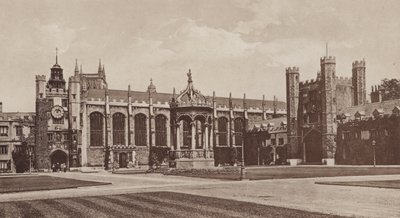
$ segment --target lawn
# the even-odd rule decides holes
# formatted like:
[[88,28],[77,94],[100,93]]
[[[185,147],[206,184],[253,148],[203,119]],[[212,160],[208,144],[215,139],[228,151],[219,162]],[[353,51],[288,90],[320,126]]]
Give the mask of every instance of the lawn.
[[10,177],[0,177],[0,193],[19,192],[29,191],[48,190],[58,189],[75,188],[84,186],[88,186],[105,185],[111,183],[94,182],[90,181],[86,181],[71,179],[62,178],[47,176],[14,176]]
[[42,217],[46,216],[59,217],[161,217],[216,217],[220,218],[231,217],[316,217],[339,217],[336,216],[324,214],[271,206],[224,199],[185,194],[170,192],[153,192],[151,193],[144,193],[117,195],[90,197],[67,198],[25,201],[7,202],[0,204],[0,217]]
[[345,176],[351,176],[374,175],[383,175],[400,174],[400,167],[383,167],[355,166],[353,167],[349,166],[343,167],[339,166],[335,167],[322,167],[304,166],[299,167],[288,167],[254,168],[248,169],[246,174],[247,178],[251,180],[270,179],[298,178],[326,177]]
[[331,185],[351,186],[370,187],[381,188],[385,188],[400,189],[400,180],[388,180],[384,181],[356,181],[336,182],[316,182],[316,184]]
[[[285,166],[281,167],[264,167],[260,168],[254,167],[246,168],[245,178],[251,180],[275,179],[298,178],[328,177],[341,176],[350,176],[373,175],[381,175],[400,174],[400,167],[371,167],[367,166],[343,167],[332,167],[310,166],[289,167]],[[229,170],[215,169],[203,170],[205,169],[176,170],[165,174],[194,177],[230,180],[239,180],[240,176],[240,171],[238,167],[234,171],[231,167]]]

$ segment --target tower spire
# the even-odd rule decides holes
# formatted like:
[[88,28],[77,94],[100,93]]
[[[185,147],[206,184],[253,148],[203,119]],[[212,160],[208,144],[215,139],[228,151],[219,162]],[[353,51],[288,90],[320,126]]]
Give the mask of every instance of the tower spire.
[[74,73],[75,71],[75,76],[79,74],[78,62],[76,58],[75,68]]
[[326,57],[328,57],[328,42],[326,42]]
[[56,64],[58,64],[58,48],[56,46]]
[[188,83],[192,83],[193,82],[192,77],[191,70],[190,68],[188,74],[187,72],[188,79]]
[[98,71],[99,75],[102,71],[102,68],[101,59],[99,59],[99,64]]

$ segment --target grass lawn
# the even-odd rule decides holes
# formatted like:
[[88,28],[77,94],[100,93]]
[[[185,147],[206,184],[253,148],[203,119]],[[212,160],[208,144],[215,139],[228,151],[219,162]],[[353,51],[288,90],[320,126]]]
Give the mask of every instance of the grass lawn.
[[88,186],[105,185],[111,183],[94,182],[90,181],[86,181],[71,179],[62,178],[47,176],[14,176],[10,177],[0,177],[0,193],[19,192],[29,191],[48,190],[58,189],[75,188],[84,186]]
[[358,181],[338,182],[316,182],[316,184],[331,185],[353,186],[368,187],[385,188],[400,189],[400,180],[387,180],[385,181]]
[[[341,176],[350,176],[373,175],[381,175],[400,174],[400,167],[371,167],[367,166],[343,167],[332,167],[310,166],[302,166],[298,167],[264,167],[260,168],[254,167],[246,168],[246,173],[245,178],[251,180],[275,179],[298,178],[328,177]],[[226,172],[222,170],[188,170],[186,171],[174,173],[168,175],[174,175],[194,177],[219,179],[230,180],[239,180],[240,176],[240,170]]]
[[7,202],[0,204],[0,217],[42,217],[46,216],[59,217],[162,217],[192,217],[216,217],[220,218],[231,217],[316,217],[339,217],[330,215],[303,211],[278,207],[261,205],[257,204],[238,201],[185,194],[170,192],[154,192],[152,193],[144,193],[117,195],[90,197],[67,198],[26,201]]
[[289,167],[257,168],[251,168],[246,170],[247,174],[246,175],[250,180],[269,179],[299,178],[325,177],[344,176],[350,176],[373,175],[381,175],[400,174],[400,167],[371,167],[367,166],[343,167],[323,167],[303,166],[301,167]]

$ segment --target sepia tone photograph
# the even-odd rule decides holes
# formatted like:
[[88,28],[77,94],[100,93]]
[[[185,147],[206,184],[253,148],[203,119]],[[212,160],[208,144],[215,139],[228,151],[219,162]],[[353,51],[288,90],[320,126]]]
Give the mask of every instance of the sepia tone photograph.
[[400,217],[400,1],[396,0],[178,0],[61,0],[14,1],[0,0],[0,217],[147,217],[272,217],[368,217],[377,218]]

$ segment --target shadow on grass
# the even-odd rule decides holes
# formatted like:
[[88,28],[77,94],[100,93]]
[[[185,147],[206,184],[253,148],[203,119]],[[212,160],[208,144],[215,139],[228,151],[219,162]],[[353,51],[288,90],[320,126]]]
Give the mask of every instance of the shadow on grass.
[[75,188],[87,186],[107,185],[112,183],[97,182],[78,180],[74,179],[62,178],[47,176],[14,176],[12,177],[4,177],[0,178],[0,193],[22,192],[31,191],[49,190]]
[[336,182],[315,182],[315,184],[324,185],[331,185],[348,186],[367,187],[380,188],[399,189],[400,189],[400,180],[386,180],[384,181],[356,181]]

